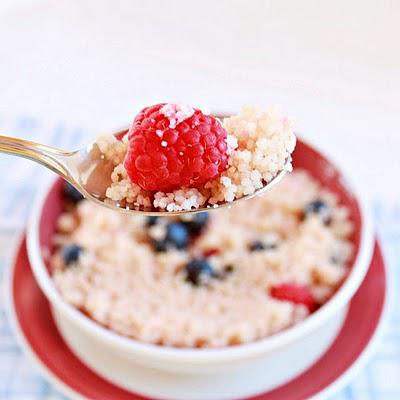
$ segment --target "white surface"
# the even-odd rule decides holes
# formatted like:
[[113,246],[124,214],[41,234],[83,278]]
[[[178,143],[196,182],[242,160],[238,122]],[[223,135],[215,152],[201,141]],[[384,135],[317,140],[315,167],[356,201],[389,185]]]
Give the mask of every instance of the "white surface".
[[22,0],[23,7],[8,7],[0,16],[0,46],[2,53],[0,68],[0,116],[33,115],[43,120],[64,121],[97,131],[113,128],[131,120],[136,110],[146,104],[164,100],[174,100],[221,109],[234,110],[244,103],[253,102],[263,104],[278,103],[298,120],[297,128],[307,136],[318,139],[324,147],[341,156],[341,162],[351,167],[372,196],[394,202],[400,194],[400,188],[391,186],[391,178],[400,172],[400,162],[396,152],[400,144],[400,46],[399,1],[353,1],[319,2],[219,0],[191,1],[84,0],[34,1]]

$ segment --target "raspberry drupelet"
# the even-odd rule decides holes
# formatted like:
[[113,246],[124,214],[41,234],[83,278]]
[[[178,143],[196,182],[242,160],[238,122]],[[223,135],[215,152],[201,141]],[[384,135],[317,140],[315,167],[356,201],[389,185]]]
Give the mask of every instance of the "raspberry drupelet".
[[209,181],[218,177],[228,168],[228,157],[227,132],[216,118],[203,114],[200,110],[181,105],[162,103],[145,108],[136,116],[128,134],[128,148],[124,162],[124,166],[131,181],[148,191],[170,191],[184,187],[199,187]]

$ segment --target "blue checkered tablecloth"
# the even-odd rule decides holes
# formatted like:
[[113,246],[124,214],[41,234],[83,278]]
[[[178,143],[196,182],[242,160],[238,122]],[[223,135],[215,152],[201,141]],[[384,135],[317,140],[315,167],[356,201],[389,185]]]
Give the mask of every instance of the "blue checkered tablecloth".
[[[25,223],[35,191],[43,178],[49,174],[46,170],[26,160],[12,159],[8,156],[0,155],[1,196],[0,197],[0,281],[3,280],[5,268],[10,260],[10,244]],[[376,353],[366,366],[352,382],[338,393],[334,395],[333,400],[382,400],[400,400],[400,307],[391,310],[384,334]],[[61,393],[45,380],[28,360],[15,340],[6,316],[4,301],[0,303],[0,400],[37,400],[64,399]],[[92,133],[61,123],[55,125],[47,126],[30,117],[22,117],[13,121],[2,120],[0,115],[0,133],[5,132],[9,134],[17,131],[19,137],[33,138],[37,141],[67,149],[79,148]],[[374,204],[374,217],[392,274],[395,291],[395,305],[400,284],[400,204],[388,207],[384,201],[376,200]]]

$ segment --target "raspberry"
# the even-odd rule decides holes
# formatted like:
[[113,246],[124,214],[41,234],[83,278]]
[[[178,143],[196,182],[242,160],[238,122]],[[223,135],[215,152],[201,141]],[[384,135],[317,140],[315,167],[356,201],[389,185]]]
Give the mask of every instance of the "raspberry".
[[317,307],[317,304],[309,289],[305,286],[293,283],[287,283],[272,287],[270,291],[270,295],[275,298],[281,300],[289,301],[298,304],[302,304],[306,306],[309,310],[311,312],[315,311]]
[[197,187],[219,176],[227,167],[228,160],[227,147],[227,133],[218,120],[210,116],[205,115],[199,110],[186,106],[171,104],[157,104],[144,109],[136,116],[128,134],[128,149],[124,162],[124,166],[131,181],[148,191],[170,191],[184,187]]

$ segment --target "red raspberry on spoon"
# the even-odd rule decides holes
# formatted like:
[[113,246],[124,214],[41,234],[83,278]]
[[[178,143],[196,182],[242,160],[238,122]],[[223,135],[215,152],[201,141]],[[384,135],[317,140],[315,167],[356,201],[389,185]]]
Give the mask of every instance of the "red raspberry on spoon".
[[144,109],[136,116],[128,134],[128,150],[124,162],[124,166],[131,181],[148,191],[170,191],[184,187],[197,187],[217,177],[227,168],[228,158],[227,133],[218,120],[211,116],[205,115],[199,110],[187,106],[167,103],[154,105]]

